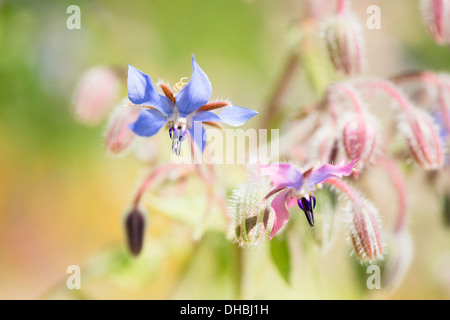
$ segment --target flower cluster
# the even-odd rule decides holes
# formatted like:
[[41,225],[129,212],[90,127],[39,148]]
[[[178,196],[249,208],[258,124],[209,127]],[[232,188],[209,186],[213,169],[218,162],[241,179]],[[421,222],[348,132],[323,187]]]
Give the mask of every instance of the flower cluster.
[[[170,175],[182,186],[188,175],[196,174],[206,186],[207,213],[213,202],[219,205],[230,223],[234,239],[241,246],[254,246],[283,233],[293,208],[304,213],[309,226],[316,227],[319,223],[321,198],[316,195],[320,188],[342,195],[347,201],[345,223],[351,250],[361,263],[374,263],[386,257],[384,227],[376,203],[359,191],[358,185],[367,176],[366,172],[386,173],[397,196],[398,208],[391,238],[409,253],[391,256],[391,260],[402,267],[401,273],[392,266],[392,276],[404,273],[411,258],[411,242],[407,230],[407,185],[403,168],[412,164],[430,174],[447,169],[450,161],[445,147],[450,141],[450,75],[426,71],[417,71],[395,75],[388,79],[364,76],[364,46],[360,23],[345,0],[339,0],[337,9],[331,17],[313,17],[325,25],[324,47],[339,81],[329,81],[321,90],[317,90],[315,103],[294,111],[283,128],[281,156],[284,160],[255,165],[249,180],[233,190],[222,188],[213,164],[207,167],[175,164],[164,164],[155,168],[139,187],[125,222],[126,235],[131,254],[138,255],[142,248],[146,220],[141,205],[142,195]],[[234,105],[227,101],[211,101],[212,87],[209,78],[192,56],[192,74],[188,83],[180,82],[172,89],[164,82],[154,83],[148,75],[131,65],[127,69],[127,84],[128,96],[111,114],[105,139],[106,149],[110,154],[120,154],[129,149],[137,137],[152,137],[164,128],[168,130],[173,154],[180,156],[183,142],[189,137],[192,151],[205,149],[206,137],[205,125],[220,127],[224,124],[234,127],[241,126],[256,115],[256,111]],[[75,116],[86,123],[97,123],[109,110],[118,77],[109,69],[96,69],[84,77],[75,100]],[[438,44],[449,43],[450,0],[422,1],[431,34]],[[270,127],[281,108],[279,102],[293,78],[292,73],[303,55],[295,50],[310,49],[311,42],[300,43],[289,56],[288,66],[268,106],[264,124]],[[231,211],[226,208],[226,194],[231,194]],[[305,69],[310,73],[314,68],[314,62]],[[367,184],[377,190],[385,186]],[[413,83],[417,85],[414,90],[407,86]],[[337,204],[331,207],[337,212]]]

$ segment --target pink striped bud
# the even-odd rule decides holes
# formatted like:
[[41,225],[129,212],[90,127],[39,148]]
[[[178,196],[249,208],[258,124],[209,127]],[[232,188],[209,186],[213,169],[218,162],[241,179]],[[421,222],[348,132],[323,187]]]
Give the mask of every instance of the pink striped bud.
[[105,143],[105,147],[108,154],[113,155],[123,155],[129,148],[137,136],[129,129],[128,125],[136,121],[141,111],[141,109],[125,102],[117,107],[111,116],[107,128]]
[[378,212],[374,205],[365,199],[361,199],[354,203],[353,201],[350,216],[348,220],[350,236],[350,241],[353,246],[354,251],[361,262],[367,262],[371,263],[382,258],[383,254],[383,244],[381,239],[380,224],[378,216]]
[[358,20],[353,14],[346,10],[339,13],[327,23],[325,31],[326,43],[331,60],[336,70],[346,75],[350,75],[361,74],[363,67],[363,41],[360,24]]
[[431,35],[436,43],[442,45],[450,45],[450,0],[422,0],[421,5],[422,7],[423,19],[425,23],[428,28]]
[[107,115],[117,98],[120,84],[119,79],[116,73],[112,68],[104,67],[95,67],[88,70],[82,77],[76,90],[73,103],[74,105],[74,117],[80,122],[87,125],[98,125]]
[[409,115],[409,119],[400,120],[399,127],[400,131],[405,135],[409,146],[409,149],[416,163],[426,170],[432,170],[439,169],[444,164],[443,149],[441,139],[431,116],[421,109],[415,108]]
[[377,133],[376,124],[373,118],[367,115],[355,114],[345,125],[343,129],[343,144],[347,157],[351,160],[358,159],[358,166],[361,170],[365,163],[369,162],[375,150],[377,139]]

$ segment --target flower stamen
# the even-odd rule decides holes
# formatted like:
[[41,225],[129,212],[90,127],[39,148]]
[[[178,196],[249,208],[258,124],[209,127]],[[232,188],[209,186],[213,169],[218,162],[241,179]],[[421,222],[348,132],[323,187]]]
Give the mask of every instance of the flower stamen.
[[176,93],[177,91],[177,93],[183,89],[187,84],[187,83],[183,82],[188,79],[190,78],[186,77],[182,77],[179,82],[176,83],[173,88]]

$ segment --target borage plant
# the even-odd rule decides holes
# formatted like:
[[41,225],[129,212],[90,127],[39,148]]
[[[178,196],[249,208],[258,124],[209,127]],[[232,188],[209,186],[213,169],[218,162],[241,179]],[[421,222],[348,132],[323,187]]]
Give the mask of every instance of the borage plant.
[[[229,225],[219,228],[237,243],[240,260],[247,247],[268,246],[275,264],[285,279],[289,280],[290,242],[287,236],[298,230],[286,224],[292,213],[300,210],[305,214],[309,230],[303,227],[301,237],[314,237],[314,249],[332,246],[340,225],[344,226],[352,257],[363,267],[373,264],[383,267],[383,287],[391,289],[401,283],[412,259],[413,243],[407,226],[409,212],[407,179],[411,168],[424,170],[428,177],[423,183],[424,188],[436,184],[439,199],[449,199],[450,187],[448,176],[449,160],[445,147],[450,138],[450,75],[425,70],[396,74],[387,79],[365,75],[365,53],[362,26],[347,0],[311,2],[308,15],[296,24],[292,33],[298,35],[288,55],[286,66],[262,115],[260,127],[269,129],[281,118],[280,158],[247,166],[247,181],[231,190],[226,188],[216,174],[217,164],[187,164],[165,163],[152,167],[151,172],[139,187],[127,212],[125,226],[129,250],[135,256],[139,255],[143,246],[147,215],[141,200],[146,191],[159,189],[165,180],[176,181],[181,187],[190,175],[198,176],[206,188],[206,213],[214,202],[218,204]],[[222,124],[239,127],[258,113],[252,110],[236,106],[227,101],[210,101],[212,90],[210,80],[192,57],[193,73],[187,85],[181,80],[173,89],[162,80],[155,85],[148,75],[130,65],[127,78],[128,97],[111,115],[106,134],[106,148],[109,154],[119,155],[130,149],[137,137],[151,137],[165,126],[169,132],[173,154],[180,155],[182,143],[189,136],[191,157],[202,156],[207,139],[204,125],[222,128]],[[103,118],[117,88],[117,77],[112,69],[96,69],[83,78],[76,95],[75,108],[77,119],[96,124]],[[450,7],[450,0],[422,1],[425,22],[438,45],[448,44],[449,24],[447,12]],[[281,107],[288,88],[295,90],[293,75],[300,64],[312,86],[296,90],[310,90],[315,100],[306,106]],[[375,199],[369,197],[385,187],[395,190],[397,202],[384,205],[381,216]],[[392,184],[386,186],[372,180],[375,175],[385,174]],[[285,244],[281,249],[276,241],[278,237]],[[382,226],[384,220],[391,222]]]

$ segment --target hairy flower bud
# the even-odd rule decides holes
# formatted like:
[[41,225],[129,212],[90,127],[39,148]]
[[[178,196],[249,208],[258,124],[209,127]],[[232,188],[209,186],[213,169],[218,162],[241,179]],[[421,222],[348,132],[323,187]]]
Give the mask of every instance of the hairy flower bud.
[[134,208],[126,215],[125,222],[125,227],[127,243],[130,252],[133,256],[137,256],[141,252],[143,244],[144,237],[144,233],[146,222],[145,215],[138,209]]
[[270,189],[263,183],[251,181],[242,185],[233,191],[231,207],[231,211],[234,215],[233,224],[233,230],[236,240],[240,246],[253,246],[258,245],[262,241],[269,238],[271,230],[273,212],[270,206],[270,203],[266,202],[264,198]]
[[120,84],[119,79],[115,71],[111,68],[99,66],[89,69],[82,77],[76,90],[73,102],[74,106],[74,117],[80,122],[87,125],[96,125],[102,121],[107,115],[111,108],[117,98]]
[[369,162],[374,152],[377,140],[377,131],[375,122],[373,118],[367,115],[355,114],[344,126],[342,134],[344,149],[349,160],[358,159],[358,166],[360,170],[365,163]]
[[424,22],[428,28],[431,35],[436,43],[442,45],[450,45],[450,0],[421,0],[422,14]]
[[120,155],[124,153],[130,146],[136,137],[136,135],[130,130],[128,126],[132,123],[136,121],[142,109],[128,105],[126,102],[118,106],[111,116],[108,124],[107,129],[105,143],[106,150],[108,154],[115,155]]
[[326,43],[331,60],[336,70],[346,75],[350,75],[361,74],[363,67],[363,41],[360,24],[357,18],[352,13],[345,11],[338,14],[328,21],[325,31]]
[[377,209],[371,203],[364,199],[361,199],[357,202],[353,202],[350,215],[348,221],[350,237],[350,241],[353,246],[354,251],[361,262],[367,262],[371,263],[381,258],[383,254],[383,244],[381,239],[380,226]]
[[432,170],[440,168],[443,164],[444,160],[443,153],[443,148],[441,139],[431,116],[421,109],[415,108],[408,119],[404,119],[399,123],[400,131],[403,133],[407,140],[411,154],[418,165],[427,170]]

